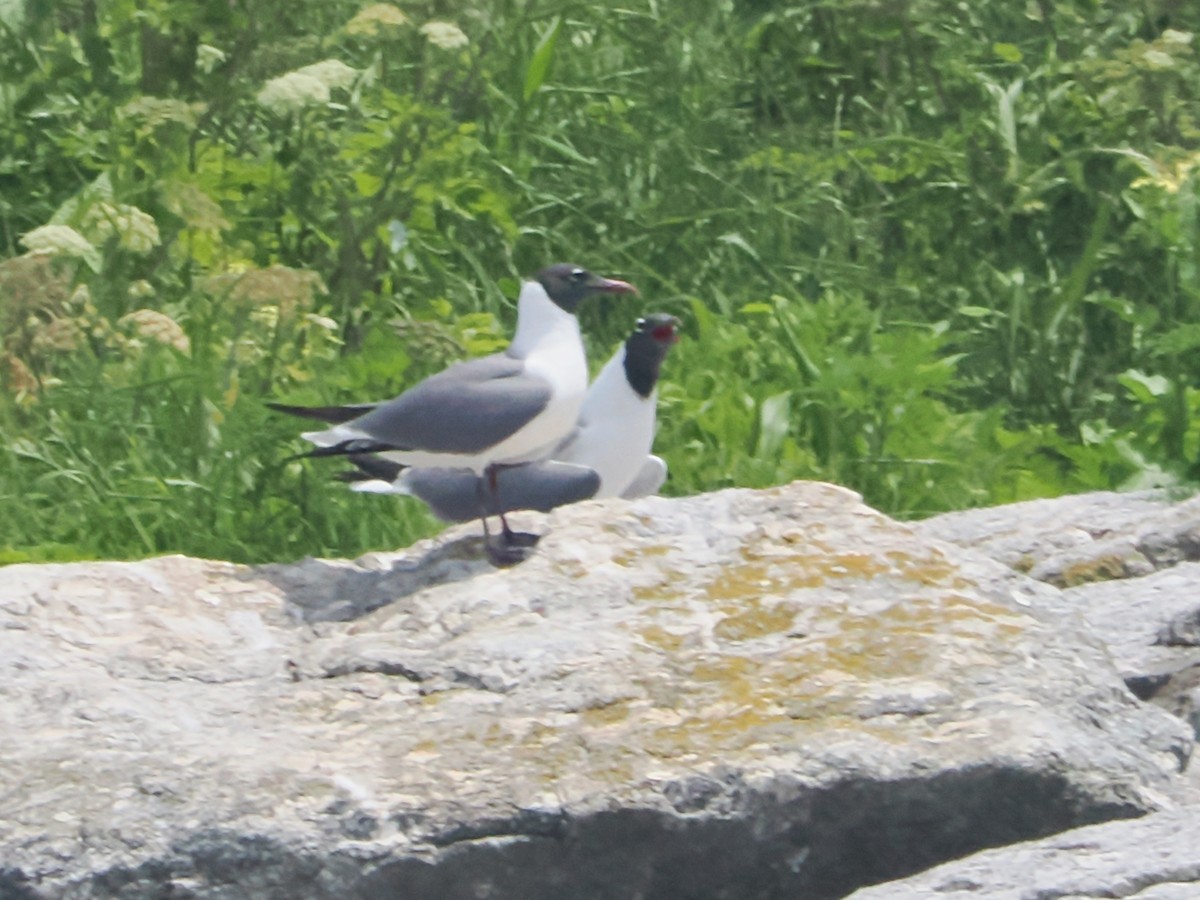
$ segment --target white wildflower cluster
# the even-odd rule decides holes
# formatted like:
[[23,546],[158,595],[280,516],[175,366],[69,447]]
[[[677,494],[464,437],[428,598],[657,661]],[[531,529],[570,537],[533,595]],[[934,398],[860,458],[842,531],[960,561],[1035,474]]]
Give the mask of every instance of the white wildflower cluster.
[[139,309],[122,317],[119,321],[119,325],[132,328],[139,336],[171,347],[184,354],[190,354],[190,340],[180,325],[168,315],[152,309]]
[[117,203],[101,202],[92,205],[84,217],[83,230],[99,244],[116,235],[120,247],[136,253],[147,253],[161,243],[158,227],[152,216],[135,206]]
[[1176,68],[1179,59],[1191,53],[1190,46],[1194,38],[1193,33],[1168,28],[1153,42],[1145,46],[1141,53],[1141,61],[1151,70],[1162,70]]
[[31,349],[40,356],[71,353],[83,342],[84,336],[80,321],[71,318],[57,316],[44,323],[37,321],[31,343]]
[[51,224],[38,227],[22,235],[21,242],[30,252],[83,258],[96,254],[96,247],[75,229],[67,225]]
[[442,49],[451,50],[467,45],[469,40],[466,34],[455,24],[442,21],[430,21],[421,26],[420,31],[429,42]]
[[374,36],[409,24],[409,20],[405,13],[395,6],[384,3],[378,3],[366,7],[359,11],[344,27],[347,34],[358,36]]
[[327,59],[298,69],[295,73],[315,78],[332,89],[349,89],[360,74],[358,70],[336,59]]
[[260,105],[278,114],[284,114],[298,111],[306,107],[328,104],[331,96],[329,87],[318,79],[294,72],[269,80],[258,93],[256,99]]
[[327,288],[317,273],[276,264],[264,269],[249,269],[227,272],[204,279],[201,287],[213,296],[245,308],[273,306],[288,318],[299,310],[308,310],[313,306],[315,294],[327,294]]
[[207,74],[212,72],[215,68],[226,60],[227,56],[223,51],[216,47],[206,44],[201,44],[197,47],[196,62],[197,67],[203,72]]
[[256,99],[259,104],[275,113],[282,114],[298,111],[307,107],[324,105],[330,101],[332,89],[349,89],[360,72],[338,60],[328,59],[293,71],[268,81],[258,93]]

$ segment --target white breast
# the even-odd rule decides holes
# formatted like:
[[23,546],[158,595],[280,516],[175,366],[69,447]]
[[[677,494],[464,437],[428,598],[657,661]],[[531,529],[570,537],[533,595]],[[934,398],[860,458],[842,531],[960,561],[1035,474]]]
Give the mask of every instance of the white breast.
[[510,347],[510,353],[523,359],[528,371],[545,379],[551,386],[551,397],[545,409],[520,433],[501,446],[497,461],[506,463],[527,461],[542,458],[553,449],[574,426],[588,390],[587,362],[577,319],[549,299],[541,285],[537,281],[524,283],[518,302],[518,328]]
[[554,455],[555,459],[587,466],[597,471],[602,482],[596,498],[618,496],[632,483],[645,463],[654,439],[656,392],[644,399],[628,385],[624,367],[625,350],[623,346],[604,367],[588,393],[583,405],[574,437]]

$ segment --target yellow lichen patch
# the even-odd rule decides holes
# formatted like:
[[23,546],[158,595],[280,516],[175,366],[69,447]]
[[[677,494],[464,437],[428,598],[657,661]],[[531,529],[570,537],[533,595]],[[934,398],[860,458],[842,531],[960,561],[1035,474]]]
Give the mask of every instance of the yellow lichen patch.
[[761,660],[747,656],[722,655],[707,658],[690,669],[690,682],[693,686],[692,699],[688,707],[694,711],[705,710],[723,720],[733,717],[746,721],[752,719],[759,721],[781,719],[785,716],[779,702],[793,690],[795,681],[788,671],[780,670],[780,659]]
[[718,655],[708,657],[696,664],[691,671],[692,678],[699,682],[716,682],[729,683],[736,679],[740,681],[745,680],[746,676],[757,673],[761,665],[759,661],[746,656],[730,655]]
[[730,655],[718,655],[709,657],[691,667],[689,683],[695,686],[695,694],[734,708],[762,709],[773,704],[773,694],[765,678],[763,661],[746,656]]
[[990,601],[976,599],[957,593],[952,592],[944,595],[936,606],[939,621],[953,622],[957,625],[968,623],[972,625],[972,631],[976,632],[986,628],[990,640],[999,637],[1013,637],[1025,630],[1033,619],[1018,611]]
[[659,603],[677,600],[684,594],[674,585],[686,579],[677,572],[667,572],[663,580],[651,585],[639,585],[634,587],[631,592],[633,599],[639,602],[647,601]]
[[734,600],[740,601],[764,595],[778,594],[797,589],[819,587],[825,582],[821,575],[795,570],[782,571],[779,565],[766,562],[754,562],[723,567],[721,573],[704,587],[704,594],[708,599],[717,601]]
[[708,661],[693,672],[695,690],[685,706],[678,708],[684,717],[677,721],[652,725],[642,745],[655,756],[679,756],[694,752],[708,753],[713,750],[736,750],[763,743],[794,742],[798,718],[793,711],[797,704],[816,708],[815,700],[826,694],[830,698],[818,716],[826,725],[831,717],[844,717],[850,713],[849,703],[833,694],[829,683],[818,681],[805,685],[793,660],[777,658],[763,662],[740,656]]
[[808,656],[803,662],[804,668],[840,670],[864,682],[942,673],[971,659],[992,661],[991,647],[1004,645],[1005,639],[1019,634],[1026,627],[1022,617],[1000,605],[951,594],[934,600],[918,599],[898,602],[869,615],[842,615],[837,621],[837,631],[820,637],[797,642]]
[[584,725],[595,728],[607,726],[623,722],[629,718],[630,710],[629,700],[621,700],[607,705],[581,710],[578,715],[580,720]]
[[646,736],[646,751],[656,757],[671,759],[699,753],[706,756],[715,751],[727,752],[741,750],[764,741],[772,730],[780,730],[779,738],[795,729],[794,723],[782,715],[766,716],[749,708],[732,715],[726,714],[689,717],[678,725],[661,728]]
[[948,561],[940,551],[932,548],[919,558],[905,551],[888,551],[885,556],[905,579],[924,585],[942,585],[960,588],[974,586],[974,583],[958,574],[956,567]]
[[430,739],[424,739],[416,742],[408,751],[410,754],[417,753],[440,753],[440,748],[438,742]]
[[[836,552],[836,548],[822,537],[817,535],[824,535],[827,530],[823,526],[817,529],[811,528],[791,528],[783,532],[780,536],[780,542],[789,545],[802,545],[809,554],[832,554]],[[747,548],[748,553],[752,548]]]
[[678,652],[683,646],[685,636],[671,632],[657,625],[651,624],[640,630],[640,634],[646,642],[660,649],[670,652]]
[[851,578],[865,580],[890,576],[925,586],[941,586],[964,590],[975,584],[958,574],[954,566],[936,549],[920,557],[899,550],[880,554],[858,553],[796,553],[790,547],[760,542],[741,551],[745,563],[725,566],[703,589],[708,600],[729,600],[742,601],[768,595],[784,595],[792,591],[821,587],[834,580]]
[[875,555],[859,553],[843,553],[827,557],[821,557],[810,563],[819,569],[828,577],[853,577],[872,578],[891,570],[891,566]]
[[952,642],[977,644],[982,647],[1001,647],[1009,640],[1025,631],[1033,620],[1021,613],[1000,604],[974,598],[954,592],[948,592],[933,598],[912,598],[892,605],[885,610],[867,617],[858,627],[869,635],[877,628],[887,633],[913,633],[927,636],[944,644]]
[[908,631],[895,630],[872,633],[857,633],[850,631],[825,638],[813,647],[811,655],[814,664],[843,671],[862,681],[871,681],[897,677],[909,677],[928,672],[930,668],[930,653],[938,651],[937,643],[929,639],[928,635],[916,630]]
[[1129,575],[1127,560],[1118,554],[1107,554],[1064,567],[1060,575],[1051,582],[1061,588],[1072,587],[1090,583],[1124,578]]
[[[651,701],[665,708],[640,705],[626,708],[627,718],[619,723],[647,753],[658,758],[687,759],[699,754],[748,751],[753,746],[795,743],[798,729],[840,729],[868,739],[895,741],[915,729],[928,729],[911,715],[874,723],[864,720],[864,697],[905,696],[909,680],[940,685],[962,667],[996,664],[987,651],[994,633],[985,628],[1017,629],[1020,617],[997,605],[952,596],[930,601],[901,602],[870,617],[840,610],[836,633],[791,641],[771,654],[711,654],[680,665],[679,695]],[[609,713],[594,715],[607,721]]]
[[731,641],[742,641],[765,636],[769,634],[788,631],[792,628],[796,610],[793,604],[781,603],[767,608],[754,600],[746,609],[721,619],[714,627],[713,631],[715,636],[721,639]]
[[628,567],[645,559],[665,556],[671,552],[672,548],[665,544],[653,544],[615,553],[613,557],[613,562],[624,567]]

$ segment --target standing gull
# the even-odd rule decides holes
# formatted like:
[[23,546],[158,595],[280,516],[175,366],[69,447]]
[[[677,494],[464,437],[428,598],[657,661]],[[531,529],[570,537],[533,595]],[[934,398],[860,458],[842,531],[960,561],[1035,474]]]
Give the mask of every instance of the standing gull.
[[[391,400],[371,405],[308,408],[269,404],[275,410],[334,423],[331,428],[302,434],[318,448],[309,454],[314,457],[368,453],[404,466],[467,468],[479,477],[477,515],[482,519],[489,553],[496,562],[505,562],[511,540],[499,546],[493,543],[485,520],[496,491],[496,477],[500,467],[539,459],[556,446],[575,426],[587,389],[587,363],[575,311],[581,302],[593,294],[635,292],[627,282],[599,277],[578,266],[562,263],[546,267],[520,288],[516,334],[506,351],[455,365],[428,378]],[[511,533],[504,522],[505,538]]]
[[[588,391],[575,427],[546,460],[499,470],[489,512],[495,515],[521,509],[544,511],[585,499],[618,496],[629,498],[655,493],[666,478],[666,464],[650,453],[656,425],[656,388],[660,367],[671,346],[679,340],[680,320],[667,314],[654,314],[638,320],[635,330],[603,368]],[[478,476],[468,469],[406,468],[370,453],[350,457],[358,469],[339,475],[360,491],[407,494],[422,499],[441,520],[464,522],[478,516]]]

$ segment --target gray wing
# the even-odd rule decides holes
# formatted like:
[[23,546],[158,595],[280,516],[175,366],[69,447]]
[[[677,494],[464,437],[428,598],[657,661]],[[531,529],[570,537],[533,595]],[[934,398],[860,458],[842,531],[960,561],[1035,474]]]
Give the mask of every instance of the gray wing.
[[667,478],[667,465],[662,459],[650,454],[632,482],[622,492],[620,496],[626,499],[633,499],[657,493]]
[[540,377],[528,374],[522,361],[502,353],[476,360],[459,363],[423,381],[394,399],[386,402],[347,424],[379,444],[395,449],[464,454],[478,453],[501,442],[524,426],[546,408],[552,393],[549,383]]
[[434,515],[445,521],[462,522],[481,517],[485,502],[487,515],[496,515],[518,510],[534,510],[546,512],[556,507],[588,499],[596,493],[600,485],[599,474],[587,467],[566,463],[547,461],[500,468],[497,472],[497,496],[493,499],[475,474],[469,469],[417,468],[406,470],[401,479],[403,487],[407,492],[427,503]]

